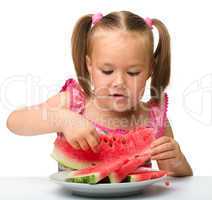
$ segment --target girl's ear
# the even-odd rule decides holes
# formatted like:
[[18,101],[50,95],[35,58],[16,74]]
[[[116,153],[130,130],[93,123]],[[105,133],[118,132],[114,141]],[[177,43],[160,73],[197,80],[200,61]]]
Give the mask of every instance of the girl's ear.
[[86,63],[89,73],[90,75],[91,73],[91,60],[89,56],[87,54],[86,56]]

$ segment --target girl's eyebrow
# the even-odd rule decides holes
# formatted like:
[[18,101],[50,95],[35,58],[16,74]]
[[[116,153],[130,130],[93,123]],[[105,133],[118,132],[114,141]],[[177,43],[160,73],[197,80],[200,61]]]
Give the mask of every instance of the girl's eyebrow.
[[[133,65],[129,65],[128,68],[140,68],[141,65],[142,67],[142,64],[135,64]],[[114,65],[110,63],[103,63],[103,66],[114,67]]]
[[113,67],[113,65],[109,63],[103,63],[103,66],[106,66]]

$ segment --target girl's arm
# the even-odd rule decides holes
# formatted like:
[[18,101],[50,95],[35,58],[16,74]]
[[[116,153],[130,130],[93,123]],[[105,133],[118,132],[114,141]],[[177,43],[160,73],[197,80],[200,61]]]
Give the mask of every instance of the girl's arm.
[[168,120],[166,121],[168,121],[164,136],[158,139],[153,143],[152,150],[153,157],[152,158],[153,160],[157,160],[157,162],[159,169],[168,171],[170,176],[192,176],[193,174],[192,170],[184,155],[181,150],[179,145],[174,139],[173,132],[170,124]]
[[14,111],[8,116],[7,123],[7,128],[12,132],[16,134],[26,136],[33,135],[37,135],[47,133],[56,132],[60,132],[62,126],[65,121],[66,118],[70,118],[71,111],[67,109],[69,107],[70,103],[69,93],[67,92],[61,92],[51,97],[46,101],[38,105],[34,105],[29,107],[25,107]]

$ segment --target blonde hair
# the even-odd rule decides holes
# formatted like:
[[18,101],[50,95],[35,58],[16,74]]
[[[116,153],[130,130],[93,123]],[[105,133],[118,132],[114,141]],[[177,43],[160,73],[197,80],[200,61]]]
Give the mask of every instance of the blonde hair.
[[81,17],[77,22],[74,28],[71,40],[72,50],[72,56],[74,65],[79,83],[87,95],[90,96],[91,94],[90,82],[90,78],[88,70],[86,64],[86,55],[90,54],[91,48],[91,43],[94,33],[101,29],[106,30],[122,29],[127,31],[131,31],[140,33],[150,41],[149,48],[150,57],[152,60],[153,66],[153,70],[151,76],[151,83],[150,92],[151,98],[156,100],[160,102],[162,93],[168,85],[170,80],[170,37],[168,31],[166,27],[160,20],[156,19],[152,19],[153,25],[157,28],[159,35],[159,41],[157,46],[155,52],[153,52],[153,48],[154,44],[152,31],[143,18],[131,12],[127,11],[121,11],[119,12],[113,12],[106,15],[94,26],[91,29],[92,19],[92,13]]

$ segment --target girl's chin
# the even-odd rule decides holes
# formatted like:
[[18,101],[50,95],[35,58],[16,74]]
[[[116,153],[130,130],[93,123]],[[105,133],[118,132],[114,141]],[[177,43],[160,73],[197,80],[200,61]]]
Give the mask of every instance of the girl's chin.
[[113,111],[122,112],[127,112],[135,110],[134,109],[134,107],[130,105],[124,104],[113,104],[111,108],[112,108]]
[[136,106],[135,107],[129,99],[125,100],[127,99],[115,99],[117,100],[104,98],[99,98],[95,100],[96,104],[96,107],[98,104],[98,107],[105,111],[109,111],[124,112],[134,111]]

